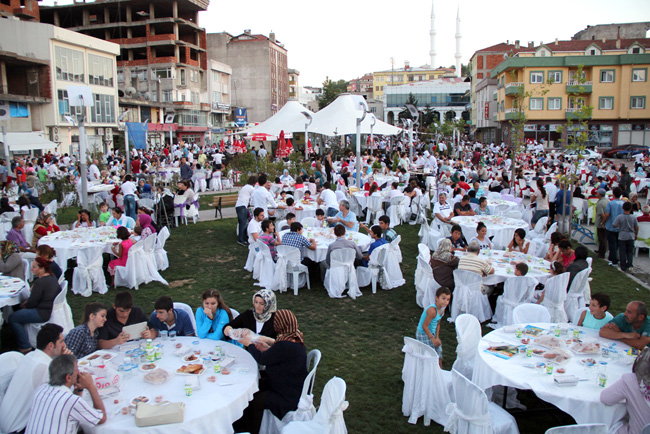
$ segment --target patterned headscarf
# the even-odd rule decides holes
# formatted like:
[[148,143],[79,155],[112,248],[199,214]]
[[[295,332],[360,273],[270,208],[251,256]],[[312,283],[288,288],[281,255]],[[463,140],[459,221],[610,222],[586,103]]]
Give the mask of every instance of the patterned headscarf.
[[5,263],[9,257],[13,254],[16,253],[20,253],[20,251],[16,243],[12,241],[1,241],[0,244],[0,248],[2,259]]
[[253,299],[253,303],[255,302],[255,298],[258,297],[262,298],[264,300],[265,304],[264,310],[262,314],[257,314],[254,308],[253,313],[256,321],[261,322],[265,322],[269,320],[274,312],[277,310],[275,293],[273,291],[266,289],[262,289],[254,294]]
[[639,383],[640,391],[646,402],[650,406],[650,348],[646,347],[638,356],[633,366],[632,370],[635,374]]
[[433,253],[432,258],[444,262],[449,262],[452,258],[452,242],[447,238],[445,238],[440,241],[437,250]]
[[277,335],[276,341],[287,341],[304,344],[303,333],[298,330],[298,321],[294,314],[289,310],[280,310],[276,312],[274,320],[274,328]]
[[43,226],[47,228],[48,227],[48,223],[47,222],[49,219],[51,215],[52,214],[41,212],[38,217],[35,223],[35,225],[39,225]]

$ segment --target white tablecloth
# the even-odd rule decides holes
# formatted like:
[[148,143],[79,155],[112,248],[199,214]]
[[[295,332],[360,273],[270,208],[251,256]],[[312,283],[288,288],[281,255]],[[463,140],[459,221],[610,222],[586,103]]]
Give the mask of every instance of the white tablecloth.
[[[108,415],[107,422],[92,429],[91,433],[116,433],[123,434],[130,433],[147,434],[158,433],[162,434],[175,433],[219,433],[228,434],[233,433],[232,423],[241,417],[250,400],[258,389],[258,365],[246,350],[225,342],[193,337],[177,337],[176,341],[155,339],[154,343],[164,342],[163,357],[155,364],[171,373],[172,377],[160,385],[153,385],[143,381],[143,372],[138,370],[134,377],[123,381],[119,396],[103,399]],[[204,372],[200,377],[201,390],[193,390],[192,397],[185,396],[184,387],[186,376],[174,373],[184,363],[180,357],[173,356],[177,341],[192,348],[192,341],[200,341],[198,346],[203,354],[214,351],[216,345],[220,345],[227,355],[236,359],[228,368],[232,374],[227,375]],[[165,401],[185,403],[184,423],[139,428],[135,426],[134,416],[121,414],[120,409],[125,406],[134,398],[142,395],[147,396],[153,404],[156,396],[162,396]],[[120,354],[108,363],[113,369],[122,363],[124,352]],[[217,377],[216,383],[207,382],[207,378],[213,375]],[[117,404],[113,404],[116,398],[121,401]]]
[[29,286],[21,279],[8,276],[0,275],[0,308],[7,306],[11,306],[19,304],[28,298],[30,293]]
[[111,253],[111,246],[120,241],[116,237],[116,229],[111,226],[104,226],[96,228],[82,228],[66,231],[57,232],[39,239],[38,245],[44,244],[53,248],[56,252],[55,260],[65,273],[68,259],[77,256],[79,250],[86,247],[103,247],[105,253]]
[[[303,257],[306,257],[316,262],[321,262],[326,259],[328,246],[336,240],[333,228],[304,228],[302,233],[307,239],[314,238],[317,243],[317,247],[315,251],[304,247],[302,250]],[[350,238],[358,245],[362,252],[367,251],[372,241],[372,240],[369,236],[359,232],[348,231],[345,238]],[[282,231],[280,234],[281,238],[288,231]]]
[[497,248],[505,248],[512,240],[516,229],[522,228],[528,231],[529,227],[528,223],[520,219],[514,219],[495,216],[459,216],[452,219],[452,223],[459,224],[461,227],[464,235],[468,241],[477,235],[476,228],[479,221],[485,223],[487,230],[487,236],[491,238],[493,245]]
[[506,205],[509,207],[508,211],[516,211],[520,206],[516,202],[503,200],[492,200],[488,199],[487,203],[487,207],[491,215],[495,215],[499,213],[497,213],[497,207],[500,205]]
[[[486,250],[482,249],[479,254],[479,257],[490,262],[496,273],[483,278],[483,283],[487,285],[495,285],[504,281],[509,277],[514,277],[515,263],[519,262],[523,262],[527,264],[529,268],[526,276],[535,278],[539,283],[545,283],[551,277],[550,270],[550,263],[542,259],[520,253],[510,252],[507,256],[503,256],[507,253],[503,250]],[[455,252],[455,255],[461,257],[466,254],[463,252]]]
[[[301,222],[304,218],[311,217],[315,217],[315,213],[317,209],[322,208],[320,209],[326,210],[326,206],[319,206],[316,202],[312,201],[307,204],[300,201],[296,202],[298,203],[294,203],[294,206],[301,207],[303,210],[295,210],[294,213],[296,216],[296,221]],[[278,201],[278,203],[286,204],[286,202],[282,201]]]
[[[598,367],[587,368],[579,361],[588,358],[607,362],[607,384],[611,385],[619,379],[622,374],[631,371],[631,366],[626,366],[612,357],[604,358],[600,355],[577,355],[568,350],[574,356],[562,365],[555,365],[555,369],[562,366],[567,373],[548,375],[535,368],[533,369],[523,366],[527,364],[535,364],[547,360],[536,356],[529,358],[522,354],[517,354],[507,361],[484,351],[493,343],[505,343],[522,345],[513,333],[505,333],[503,328],[492,332],[483,337],[479,344],[479,350],[474,369],[473,380],[479,387],[486,389],[492,386],[499,385],[532,390],[539,398],[551,403],[570,415],[579,423],[604,423],[611,426],[623,417],[626,412],[624,403],[607,406],[600,402],[600,392],[604,389],[597,385],[595,377]],[[575,327],[582,331],[581,339],[596,339],[602,344],[616,344],[613,348],[621,353],[630,347],[620,342],[599,338],[597,330]],[[554,375],[574,375],[588,381],[580,381],[575,387],[559,387],[554,382]],[[550,329],[550,324],[532,324],[545,329]],[[571,336],[570,329],[567,338]]]
[[97,184],[88,187],[88,193],[91,194],[102,192],[106,192],[111,191],[115,188],[115,184]]
[[[368,196],[365,194],[368,192],[362,191],[358,191],[360,192],[353,193],[353,195],[356,199],[359,204],[360,208],[363,210],[367,208],[368,204]],[[380,194],[382,198],[382,202],[384,203],[388,203],[391,201],[387,198],[388,192],[389,191],[382,191],[384,192],[380,192]]]

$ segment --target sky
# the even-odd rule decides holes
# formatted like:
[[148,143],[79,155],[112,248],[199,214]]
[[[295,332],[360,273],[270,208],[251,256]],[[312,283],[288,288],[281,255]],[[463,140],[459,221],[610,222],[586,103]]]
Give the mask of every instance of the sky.
[[[200,13],[199,24],[210,33],[225,31],[235,36],[249,28],[254,34],[268,35],[272,30],[288,51],[288,67],[300,71],[299,86],[320,86],[326,78],[350,80],[370,72],[391,69],[391,57],[395,68],[403,68],[406,60],[413,66],[429,65],[431,0],[330,0],[326,1],[304,0],[260,0],[234,1],[212,0],[207,11]],[[502,42],[520,40],[522,45],[534,40],[536,45],[543,41],[566,40],[588,25],[650,21],[650,0],[548,0],[544,2],[492,0],[434,0],[435,6],[437,39],[436,46],[438,66],[455,66],[456,43],[455,38],[457,8],[460,8],[461,28],[461,62],[466,65],[475,51]],[[40,4],[51,5],[54,1],[48,0]],[[64,0],[59,5],[72,2]]]

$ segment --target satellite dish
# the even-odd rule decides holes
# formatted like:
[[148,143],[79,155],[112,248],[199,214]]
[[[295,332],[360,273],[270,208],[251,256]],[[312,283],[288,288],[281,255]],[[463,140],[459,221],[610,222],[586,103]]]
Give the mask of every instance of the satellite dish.
[[151,99],[151,95],[150,92],[145,92],[143,96],[146,101],[148,101]]
[[133,87],[129,87],[125,89],[125,94],[130,97],[134,96],[136,93],[137,92],[135,88]]

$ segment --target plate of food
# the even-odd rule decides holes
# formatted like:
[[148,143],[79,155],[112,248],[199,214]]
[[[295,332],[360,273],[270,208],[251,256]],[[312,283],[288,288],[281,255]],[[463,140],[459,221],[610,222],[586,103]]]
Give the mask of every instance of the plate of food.
[[142,395],[136,397],[131,400],[131,405],[136,405],[139,403],[148,403],[150,400],[150,398],[146,396]]
[[200,359],[200,357],[194,354],[190,354],[184,357],[183,356],[183,361],[188,362],[192,362],[199,361]]
[[538,348],[532,348],[533,356],[542,357],[543,357],[547,350]]
[[155,370],[157,367],[158,366],[154,363],[146,363],[141,365],[140,366],[140,370],[144,372],[147,372]]
[[177,369],[176,372],[181,375],[201,375],[205,370],[204,366],[201,364],[187,364],[189,365],[184,365]]
[[570,346],[570,350],[577,354],[599,354],[601,348],[599,343],[593,342],[587,342],[589,343],[581,342],[577,342]]
[[164,369],[158,368],[146,373],[143,377],[143,381],[153,384],[161,384],[165,382],[171,375]]
[[536,338],[533,342],[538,345],[542,346],[549,349],[561,348],[565,348],[565,344],[562,339],[551,336],[543,336]]
[[99,358],[100,361],[107,362],[116,357],[116,356],[117,355],[106,352],[101,351],[97,351],[93,353],[84,358],[83,360],[87,361],[91,361],[95,360],[96,362]]
[[584,358],[586,359],[581,359],[580,362],[582,364],[589,367],[595,366],[597,363],[597,361],[595,359],[591,358]]
[[572,357],[569,352],[559,348],[555,348],[547,351],[543,356],[546,360],[552,361],[558,364],[561,364],[567,361]]

